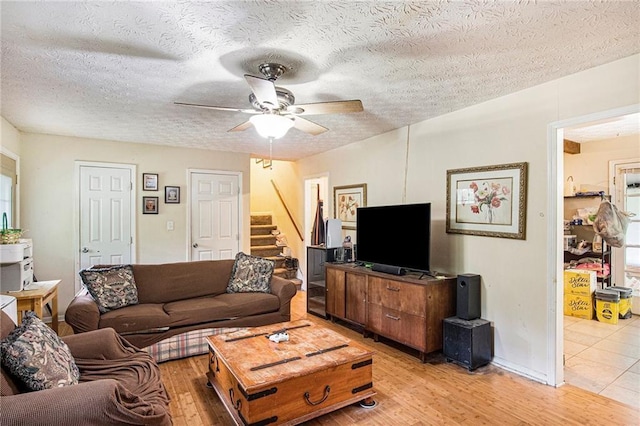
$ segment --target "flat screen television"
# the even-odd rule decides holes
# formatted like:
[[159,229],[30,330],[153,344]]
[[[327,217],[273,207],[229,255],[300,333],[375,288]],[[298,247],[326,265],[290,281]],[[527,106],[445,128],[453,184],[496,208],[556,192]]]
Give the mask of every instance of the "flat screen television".
[[412,271],[430,273],[430,257],[431,203],[420,203],[412,204],[367,207],[357,208],[356,249],[356,261],[365,264],[369,263],[397,267]]

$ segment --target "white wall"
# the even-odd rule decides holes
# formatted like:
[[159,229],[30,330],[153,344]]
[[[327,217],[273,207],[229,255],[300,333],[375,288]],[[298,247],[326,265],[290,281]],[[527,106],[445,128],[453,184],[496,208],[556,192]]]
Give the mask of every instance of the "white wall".
[[[550,123],[573,117],[640,103],[639,54],[624,59],[413,125],[408,144],[406,127],[299,161],[300,174],[304,176],[329,170],[331,187],[366,182],[368,186],[368,205],[394,204],[404,202],[432,202],[432,269],[452,274],[475,273],[482,276],[482,317],[492,321],[495,332],[495,363],[542,381],[547,381],[553,370],[548,358],[550,325],[548,318],[548,289],[555,284],[547,282],[546,248],[557,242],[547,240],[548,228],[555,226],[547,220],[549,197],[556,194],[546,194],[551,154],[548,150],[547,132]],[[450,234],[445,233],[446,190],[446,170],[465,167],[492,165],[523,161],[529,163],[526,232],[526,240],[519,240]],[[407,177],[406,200],[402,197],[405,172]],[[405,155],[408,149],[409,162],[405,169]]]
[[640,158],[640,134],[636,134],[612,139],[585,143],[580,144],[581,152],[578,154],[564,154],[564,180],[571,176],[579,191],[581,188],[586,191],[604,191],[609,194],[609,161],[627,159]]
[[3,117],[0,117],[0,146],[4,149],[8,150],[14,154],[20,155],[20,134],[18,130],[12,125]]
[[[187,169],[192,168],[243,172],[242,189],[243,216],[241,249],[248,252],[250,244],[249,225],[249,184],[250,178],[249,155],[243,154],[191,149],[182,149],[155,145],[126,143],[27,133],[22,135],[21,156],[22,200],[22,228],[28,231],[26,236],[33,239],[35,274],[39,280],[62,279],[59,294],[60,310],[64,311],[74,295],[74,282],[78,272],[75,267],[74,216],[76,185],[74,174],[76,160],[133,164],[137,166],[138,187],[136,196],[137,206],[137,263],[159,263],[187,260]],[[141,211],[141,200],[143,195],[157,195],[161,199],[158,215],[143,215]],[[144,172],[159,174],[159,192],[141,192],[141,177]],[[169,205],[163,203],[164,185],[181,186],[181,203]],[[167,220],[174,220],[175,231],[166,231]]]

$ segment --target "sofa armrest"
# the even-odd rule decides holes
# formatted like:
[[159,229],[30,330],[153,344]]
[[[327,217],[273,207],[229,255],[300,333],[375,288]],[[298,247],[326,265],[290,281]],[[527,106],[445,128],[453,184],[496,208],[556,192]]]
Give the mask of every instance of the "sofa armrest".
[[278,276],[273,275],[271,282],[271,293],[279,297],[281,301],[285,300],[289,300],[293,298],[297,291],[296,286],[290,281]]
[[99,329],[100,313],[97,305],[92,297],[88,294],[75,296],[65,311],[65,322],[70,325],[75,333],[80,333]]
[[60,387],[39,391],[1,397],[2,409],[2,426],[25,425],[35,426],[64,425],[107,425],[140,424],[171,425],[171,420],[167,408],[147,403],[125,389],[115,379],[105,379],[87,382],[83,382],[77,385]]
[[[62,339],[67,345],[74,359],[109,360],[114,360],[123,358],[128,356],[132,353],[140,351],[125,340],[112,328],[105,328],[62,337]],[[100,345],[95,343],[100,341]]]

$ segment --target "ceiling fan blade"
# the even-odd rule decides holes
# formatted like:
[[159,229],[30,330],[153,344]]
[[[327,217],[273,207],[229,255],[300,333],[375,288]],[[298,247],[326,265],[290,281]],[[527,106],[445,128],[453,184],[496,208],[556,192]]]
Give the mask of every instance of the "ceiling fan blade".
[[279,104],[275,87],[274,82],[269,80],[249,75],[244,75],[245,79],[251,88],[259,103],[269,109],[275,109],[279,108]]
[[363,111],[363,106],[361,100],[348,100],[346,101],[338,101],[303,104],[296,104],[288,108],[287,112],[298,115],[330,114],[341,113],[350,113]]
[[240,124],[227,131],[228,132],[235,132],[247,130],[248,128],[252,126],[252,124],[250,121],[246,121],[246,122]]
[[294,127],[297,129],[314,136],[321,134],[330,130],[318,124],[303,118],[299,117],[294,117]]
[[174,102],[175,105],[194,107],[201,108],[219,110],[225,111],[240,112],[254,114],[261,113],[261,111],[257,111],[253,109],[242,109],[227,107],[216,106],[197,104],[178,102]]

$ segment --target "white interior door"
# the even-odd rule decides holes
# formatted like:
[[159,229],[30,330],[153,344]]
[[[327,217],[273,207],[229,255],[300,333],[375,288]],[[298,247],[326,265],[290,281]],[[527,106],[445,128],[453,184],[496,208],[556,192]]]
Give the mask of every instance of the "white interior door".
[[133,240],[132,227],[132,218],[134,213],[132,209],[132,168],[105,167],[82,165],[79,171],[80,193],[80,240],[80,270],[98,264],[127,264],[133,262],[132,255]]
[[239,251],[240,243],[239,227],[240,219],[239,215],[240,209],[239,178],[238,174],[229,174],[210,172],[190,172],[190,209],[191,239],[190,260],[208,260],[233,259]]

